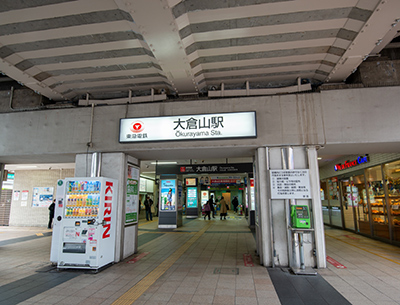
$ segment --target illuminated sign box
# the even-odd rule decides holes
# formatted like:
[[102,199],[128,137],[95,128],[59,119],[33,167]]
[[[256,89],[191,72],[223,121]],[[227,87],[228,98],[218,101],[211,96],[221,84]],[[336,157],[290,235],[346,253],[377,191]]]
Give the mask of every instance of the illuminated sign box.
[[225,113],[175,116],[163,117],[132,118],[120,119],[120,124],[119,143],[132,143],[156,141],[195,140],[205,140],[235,138],[254,138],[257,136],[256,129],[256,112],[237,112],[235,113]]
[[347,161],[343,164],[336,164],[334,167],[335,171],[339,171],[357,166],[369,162],[369,155],[367,154],[364,156],[360,156],[356,159],[351,161]]
[[185,179],[186,185],[187,186],[197,186],[197,178],[187,178]]

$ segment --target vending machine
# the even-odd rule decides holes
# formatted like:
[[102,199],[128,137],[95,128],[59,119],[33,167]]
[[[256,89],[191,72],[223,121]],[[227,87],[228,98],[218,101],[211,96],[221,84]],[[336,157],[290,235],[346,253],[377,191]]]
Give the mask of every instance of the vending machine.
[[98,269],[114,261],[115,251],[117,196],[118,183],[117,180],[101,177],[95,177],[93,178],[68,178],[58,181],[54,226],[53,231],[51,253],[51,258],[52,262],[56,261],[58,268]]

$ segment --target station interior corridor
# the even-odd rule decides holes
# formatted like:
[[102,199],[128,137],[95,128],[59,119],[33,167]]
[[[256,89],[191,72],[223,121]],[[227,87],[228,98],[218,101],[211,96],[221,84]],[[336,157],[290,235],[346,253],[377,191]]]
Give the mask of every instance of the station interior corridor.
[[85,270],[58,270],[49,263],[51,239],[51,230],[37,227],[0,227],[0,305],[23,304],[83,304],[87,305],[102,304],[269,304],[319,304],[357,304],[364,305],[377,304],[381,305],[400,304],[400,248],[349,232],[325,227],[325,231],[328,262],[326,269],[318,269],[316,276],[292,275],[287,268],[267,268],[260,266],[256,251],[255,234],[249,229],[245,218],[230,212],[228,220],[220,220],[218,216],[212,220],[196,219],[184,219],[184,225],[174,230],[158,229],[157,216],[151,221],[139,220],[138,253],[97,273]]

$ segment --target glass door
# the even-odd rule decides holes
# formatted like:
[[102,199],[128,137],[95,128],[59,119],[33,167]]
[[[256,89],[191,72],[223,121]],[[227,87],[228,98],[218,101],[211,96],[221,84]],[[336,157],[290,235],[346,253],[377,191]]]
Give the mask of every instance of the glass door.
[[329,204],[330,216],[331,221],[331,225],[337,226],[341,228],[343,227],[342,216],[342,209],[340,201],[340,193],[339,189],[338,178],[337,177],[333,177],[329,179],[327,179],[327,188],[328,192],[327,196]]
[[367,197],[365,185],[365,175],[358,175],[353,177],[352,178],[352,193],[353,205],[356,210],[356,216],[358,228],[358,232],[366,234],[371,235],[371,228],[369,218],[369,214]]
[[358,206],[356,187],[355,189],[351,178],[347,178],[340,181],[341,182],[342,198],[342,202],[344,222],[344,228],[356,231],[357,229],[355,218],[356,213],[355,206],[356,205]]

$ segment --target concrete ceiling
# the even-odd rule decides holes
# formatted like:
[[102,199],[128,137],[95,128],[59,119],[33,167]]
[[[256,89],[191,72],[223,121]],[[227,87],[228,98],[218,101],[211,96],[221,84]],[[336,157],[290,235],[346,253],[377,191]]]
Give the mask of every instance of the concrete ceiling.
[[400,0],[229,0],[223,1],[205,0],[48,0],[2,0],[0,8],[0,72],[55,101],[75,101],[85,97],[97,99],[113,99],[131,96],[148,96],[152,90],[156,93],[164,92],[176,96],[207,94],[210,89],[237,89],[254,88],[275,88],[295,85],[299,77],[309,83],[341,82],[349,76],[367,56],[376,54],[397,35],[397,23],[400,17]]

